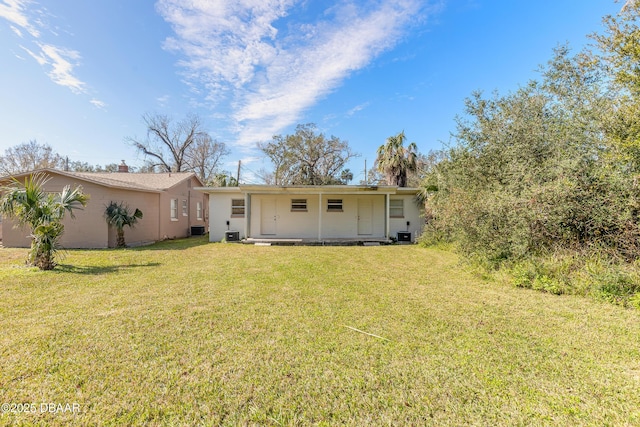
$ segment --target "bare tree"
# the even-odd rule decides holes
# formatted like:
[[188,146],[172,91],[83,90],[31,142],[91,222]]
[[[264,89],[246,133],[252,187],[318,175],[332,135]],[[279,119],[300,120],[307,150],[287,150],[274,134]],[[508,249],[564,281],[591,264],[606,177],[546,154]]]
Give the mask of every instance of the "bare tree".
[[218,171],[221,159],[230,153],[224,143],[213,140],[209,134],[203,130],[199,115],[191,114],[181,121],[175,122],[169,117],[164,115],[147,113],[142,117],[147,127],[147,137],[143,140],[130,137],[126,140],[145,156],[145,165],[139,170],[153,172],[183,172],[190,171],[195,173],[205,183],[210,182]]
[[47,144],[39,144],[35,139],[31,141],[6,149],[3,156],[0,156],[0,175],[11,175],[35,170],[45,168],[62,168],[64,164],[64,159],[59,154],[54,152],[52,147]]
[[275,175],[273,171],[270,171],[264,168],[260,168],[255,174],[256,178],[263,183],[267,185],[275,185]]
[[186,158],[189,147],[195,143],[198,137],[202,137],[207,134],[201,129],[201,119],[196,115],[188,115],[184,120],[174,123],[170,117],[164,115],[147,113],[143,116],[143,120],[147,127],[147,137],[144,141],[133,137],[125,139],[143,154],[151,167],[157,167],[166,172],[181,172],[186,164]]
[[206,184],[211,184],[214,180],[215,176],[219,173],[219,168],[222,158],[230,153],[225,144],[212,139],[209,135],[204,133],[196,135],[195,141],[187,149],[185,155],[185,165],[184,170],[189,170],[195,172],[198,177]]

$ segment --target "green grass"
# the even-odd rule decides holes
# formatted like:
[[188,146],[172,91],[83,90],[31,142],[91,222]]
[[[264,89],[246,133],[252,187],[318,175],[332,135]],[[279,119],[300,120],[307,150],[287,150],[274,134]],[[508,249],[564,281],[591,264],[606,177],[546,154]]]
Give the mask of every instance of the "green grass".
[[[23,266],[26,250],[0,248],[0,403],[36,403],[36,414],[0,413],[0,424],[83,425],[518,425],[640,425],[640,312],[575,296],[558,296],[481,281],[462,269],[454,253],[415,246],[350,247],[261,247],[232,244],[211,244],[197,238],[126,250],[72,250],[54,271],[44,272]],[[80,413],[39,413],[41,402],[79,405]],[[385,337],[381,339],[350,328]]]

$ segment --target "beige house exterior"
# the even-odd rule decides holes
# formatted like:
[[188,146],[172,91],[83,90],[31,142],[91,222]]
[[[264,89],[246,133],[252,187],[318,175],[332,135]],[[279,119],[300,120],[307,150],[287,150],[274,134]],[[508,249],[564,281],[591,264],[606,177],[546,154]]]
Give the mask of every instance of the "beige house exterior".
[[422,211],[415,201],[418,190],[414,188],[401,188],[393,186],[290,186],[242,185],[238,187],[209,187],[197,188],[209,195],[209,225],[210,241],[215,242],[227,238],[227,232],[237,232],[239,238],[250,241],[288,239],[312,241],[348,240],[365,241],[386,241],[394,239],[414,241],[422,231]]
[[[137,246],[169,238],[179,238],[191,235],[191,230],[206,229],[206,221],[207,195],[193,188],[203,185],[194,173],[128,173],[126,166],[121,172],[107,173],[69,172],[47,169],[0,179],[0,184],[6,185],[13,178],[20,180],[36,172],[45,173],[50,178],[44,188],[49,192],[59,192],[67,185],[73,187],[82,186],[84,193],[89,195],[89,202],[84,209],[74,211],[75,218],[71,219],[68,214],[64,219],[65,231],[61,241],[62,246],[66,248],[99,248],[116,247],[116,229],[107,225],[104,215],[105,208],[111,201],[126,203],[132,210],[141,209],[143,215],[134,228],[125,227],[125,237],[127,245]],[[5,218],[0,224],[0,235],[4,247],[26,247],[30,246],[29,230],[16,228],[14,222]]]

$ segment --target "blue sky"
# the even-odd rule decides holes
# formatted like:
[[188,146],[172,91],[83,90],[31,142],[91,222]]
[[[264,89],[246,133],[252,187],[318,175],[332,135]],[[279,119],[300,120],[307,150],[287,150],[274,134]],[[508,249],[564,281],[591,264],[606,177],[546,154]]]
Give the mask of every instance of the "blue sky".
[[126,160],[129,165],[141,165],[142,159],[124,140],[128,137],[144,137],[146,133],[141,117],[145,113],[160,113],[179,119],[196,112],[203,120],[205,130],[232,149],[224,167],[231,171],[242,158],[244,180],[253,181],[253,172],[270,166],[255,147],[257,142],[270,140],[272,135],[292,133],[297,123],[316,123],[322,132],[344,139],[361,156],[349,164],[357,183],[363,176],[365,158],[370,168],[377,149],[387,137],[403,130],[422,152],[440,148],[455,129],[454,116],[463,113],[463,102],[474,90],[511,92],[537,76],[536,69],[550,58],[553,47],[567,42],[576,50],[588,43],[587,34],[602,30],[602,16],[618,12],[622,5],[611,0],[430,0],[337,0],[139,0],[0,0],[0,150],[34,139],[75,160],[102,165]]

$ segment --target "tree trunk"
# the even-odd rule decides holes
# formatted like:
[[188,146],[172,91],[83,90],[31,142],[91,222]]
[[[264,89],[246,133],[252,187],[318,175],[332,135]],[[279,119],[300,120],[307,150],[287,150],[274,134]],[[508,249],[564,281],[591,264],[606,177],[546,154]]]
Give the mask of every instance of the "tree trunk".
[[117,242],[116,247],[118,248],[122,248],[126,247],[126,245],[124,235],[124,229],[118,229],[117,232]]

